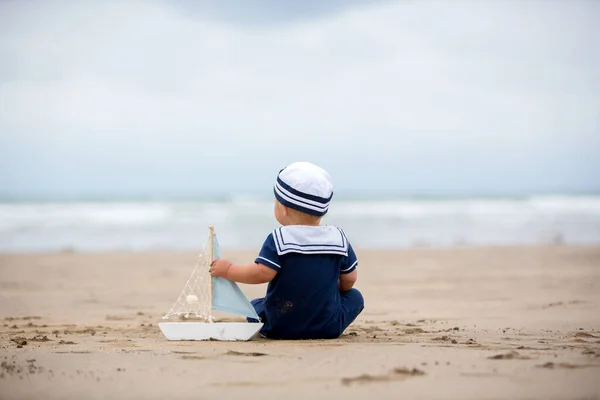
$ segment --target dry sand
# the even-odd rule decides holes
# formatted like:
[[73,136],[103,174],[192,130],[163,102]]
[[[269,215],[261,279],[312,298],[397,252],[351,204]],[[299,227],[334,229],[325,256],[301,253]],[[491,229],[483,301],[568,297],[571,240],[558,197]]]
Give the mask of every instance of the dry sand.
[[[426,399],[600,399],[600,248],[553,247],[549,248],[490,248],[385,252],[361,251],[358,288],[365,294],[366,310],[340,339],[328,341],[272,341],[258,338],[250,342],[167,342],[155,325],[174,302],[195,261],[196,254],[70,254],[0,255],[0,344],[1,348],[0,399],[90,399],[111,398],[193,399],[316,398],[340,399],[389,398]],[[264,286],[241,286],[250,298],[264,294]],[[225,253],[232,261],[252,261],[252,253]]]

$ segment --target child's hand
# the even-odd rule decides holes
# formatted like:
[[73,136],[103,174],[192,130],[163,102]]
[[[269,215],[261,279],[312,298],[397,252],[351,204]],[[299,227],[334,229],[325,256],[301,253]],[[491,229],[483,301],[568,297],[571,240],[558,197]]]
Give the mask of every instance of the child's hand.
[[213,276],[214,276],[226,278],[227,276],[228,271],[232,264],[232,263],[224,259],[218,259],[214,260],[209,271],[212,277]]

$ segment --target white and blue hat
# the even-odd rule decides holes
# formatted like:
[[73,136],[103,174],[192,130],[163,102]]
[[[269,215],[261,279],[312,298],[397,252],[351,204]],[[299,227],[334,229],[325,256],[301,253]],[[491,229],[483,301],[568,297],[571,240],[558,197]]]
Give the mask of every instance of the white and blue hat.
[[282,205],[310,215],[318,216],[322,216],[327,213],[333,194],[333,186],[330,175],[322,168],[308,162],[295,162],[279,172],[274,188],[274,193],[276,198]]

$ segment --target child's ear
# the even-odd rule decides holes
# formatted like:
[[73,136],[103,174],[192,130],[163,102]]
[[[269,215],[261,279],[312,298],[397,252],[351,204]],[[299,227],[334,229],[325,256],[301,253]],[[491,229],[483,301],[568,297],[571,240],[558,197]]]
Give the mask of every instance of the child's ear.
[[283,215],[287,217],[289,213],[288,211],[288,207],[283,206],[282,209],[283,207]]

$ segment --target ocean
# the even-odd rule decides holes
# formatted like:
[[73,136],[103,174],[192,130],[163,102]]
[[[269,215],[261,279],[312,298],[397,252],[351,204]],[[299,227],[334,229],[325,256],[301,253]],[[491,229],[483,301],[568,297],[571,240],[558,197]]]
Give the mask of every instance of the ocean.
[[[227,199],[212,199],[192,201],[138,201],[0,202],[0,252],[109,251],[148,251],[181,250],[200,251],[207,238],[209,225],[215,226],[222,248],[232,250],[257,250],[271,230],[278,226],[273,216],[273,199],[248,196],[235,196]],[[409,198],[353,199],[335,198],[323,223],[336,225],[344,229],[354,247],[366,249],[396,249],[400,248],[499,245],[544,245],[553,244],[600,245],[600,195],[585,196],[541,196],[513,198],[413,199]]]

